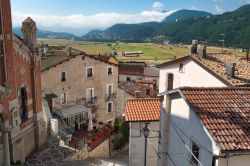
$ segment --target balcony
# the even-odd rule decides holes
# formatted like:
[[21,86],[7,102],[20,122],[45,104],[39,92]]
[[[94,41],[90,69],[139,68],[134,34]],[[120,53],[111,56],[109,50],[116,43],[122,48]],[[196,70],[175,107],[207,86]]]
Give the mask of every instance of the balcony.
[[97,96],[95,96],[91,98],[83,98],[83,99],[85,102],[85,106],[89,107],[94,106],[96,105],[97,101]]
[[111,101],[113,101],[115,98],[115,93],[109,93],[111,94],[106,94],[105,96],[106,102]]

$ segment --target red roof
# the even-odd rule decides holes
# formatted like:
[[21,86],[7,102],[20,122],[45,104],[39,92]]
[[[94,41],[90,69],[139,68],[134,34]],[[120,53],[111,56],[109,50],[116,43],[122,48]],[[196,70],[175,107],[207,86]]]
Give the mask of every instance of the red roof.
[[235,150],[250,150],[250,88],[180,88],[181,95],[182,93],[187,101],[194,109],[197,113],[201,120],[221,149],[226,151]]
[[152,98],[150,99],[130,99],[126,100],[125,107],[125,117],[126,121],[148,121],[158,121],[160,117],[160,99],[156,98]]
[[146,85],[132,81],[128,81],[130,82],[121,83],[119,86],[119,88],[123,90],[127,93],[133,96],[136,96],[136,92],[139,92],[139,96],[136,97],[141,98],[156,98],[158,92],[152,88]]
[[118,73],[120,74],[131,75],[144,76],[144,66],[142,65],[135,65],[123,64],[119,64],[118,67]]

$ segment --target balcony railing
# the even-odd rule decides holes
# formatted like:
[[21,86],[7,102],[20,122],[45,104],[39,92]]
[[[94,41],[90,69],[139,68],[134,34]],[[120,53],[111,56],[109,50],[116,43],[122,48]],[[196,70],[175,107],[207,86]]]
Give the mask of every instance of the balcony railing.
[[106,101],[113,101],[115,98],[115,93],[109,93],[111,94],[107,94],[105,95]]
[[91,98],[83,98],[85,102],[86,107],[87,106],[91,106],[96,105],[97,101],[97,96],[95,96]]

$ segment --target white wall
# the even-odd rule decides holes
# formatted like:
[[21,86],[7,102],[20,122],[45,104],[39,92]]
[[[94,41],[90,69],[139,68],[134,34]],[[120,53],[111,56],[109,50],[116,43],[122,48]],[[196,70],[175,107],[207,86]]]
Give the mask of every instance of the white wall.
[[[145,138],[143,134],[142,130],[145,126],[145,123],[143,122],[132,122],[130,123],[131,127],[130,129],[129,154],[129,165],[132,166],[143,166],[144,164],[144,154],[145,142]],[[147,166],[156,166],[157,164],[157,155],[155,151],[155,150],[158,151],[158,139],[159,141],[158,134],[159,136],[158,132],[150,132],[150,133],[149,137],[154,137],[156,138],[148,138],[147,149]],[[156,122],[152,122],[148,125],[151,130],[155,131],[159,131],[159,121],[154,121]],[[151,145],[152,143],[152,147]]]
[[237,155],[230,157],[229,156],[228,165],[227,164],[227,159],[223,158],[218,159],[217,164],[217,166],[249,166],[250,164],[250,156],[248,152],[248,155],[238,155],[237,157]]
[[[192,166],[188,160],[190,155],[187,149],[176,132],[173,126],[175,126],[188,147],[191,149],[191,145],[192,141],[200,146],[200,153],[199,161],[205,166],[212,166],[212,161],[213,155],[208,151],[212,151],[218,147],[212,142],[203,128],[203,126],[200,121],[196,114],[192,111],[186,103],[180,96],[176,94],[172,100],[171,105],[171,120],[169,133],[169,138],[168,151],[177,166]],[[169,166],[171,166],[174,164],[168,159]],[[204,149],[201,147],[205,147]]]
[[181,63],[184,64],[184,70],[183,72],[179,72],[179,65],[180,63],[176,63],[160,69],[160,77],[159,88],[159,92],[161,92],[165,91],[165,89],[166,73],[170,73],[169,72],[174,74],[174,85],[173,83],[174,88],[183,87],[183,86],[200,87],[226,87],[226,84],[222,83],[219,79],[215,78],[212,74],[209,73],[196,63],[194,62],[190,59],[187,60],[182,62]]

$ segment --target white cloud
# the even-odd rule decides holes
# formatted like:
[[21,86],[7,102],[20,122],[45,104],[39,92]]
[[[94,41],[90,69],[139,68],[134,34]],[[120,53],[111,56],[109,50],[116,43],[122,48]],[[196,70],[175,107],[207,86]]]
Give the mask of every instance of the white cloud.
[[194,10],[198,10],[198,8],[194,6],[193,6],[189,9]]
[[160,9],[165,5],[163,3],[159,2],[154,2],[152,6],[154,9]]
[[38,28],[42,29],[51,30],[51,29],[60,31],[65,30],[69,32],[79,32],[79,34],[87,33],[86,32],[87,30],[96,29],[103,29],[113,25],[117,23],[139,23],[153,21],[157,21],[157,22],[161,21],[167,16],[171,14],[177,10],[172,10],[167,12],[151,11],[144,11],[140,13],[136,14],[131,14],[109,13],[100,13],[92,15],[87,16],[85,15],[72,15],[64,16],[48,15],[30,14],[15,12],[12,13],[13,26],[20,26],[22,21],[26,18],[31,17],[37,24]]
[[222,13],[224,10],[217,5],[215,5],[215,11],[218,13]]

